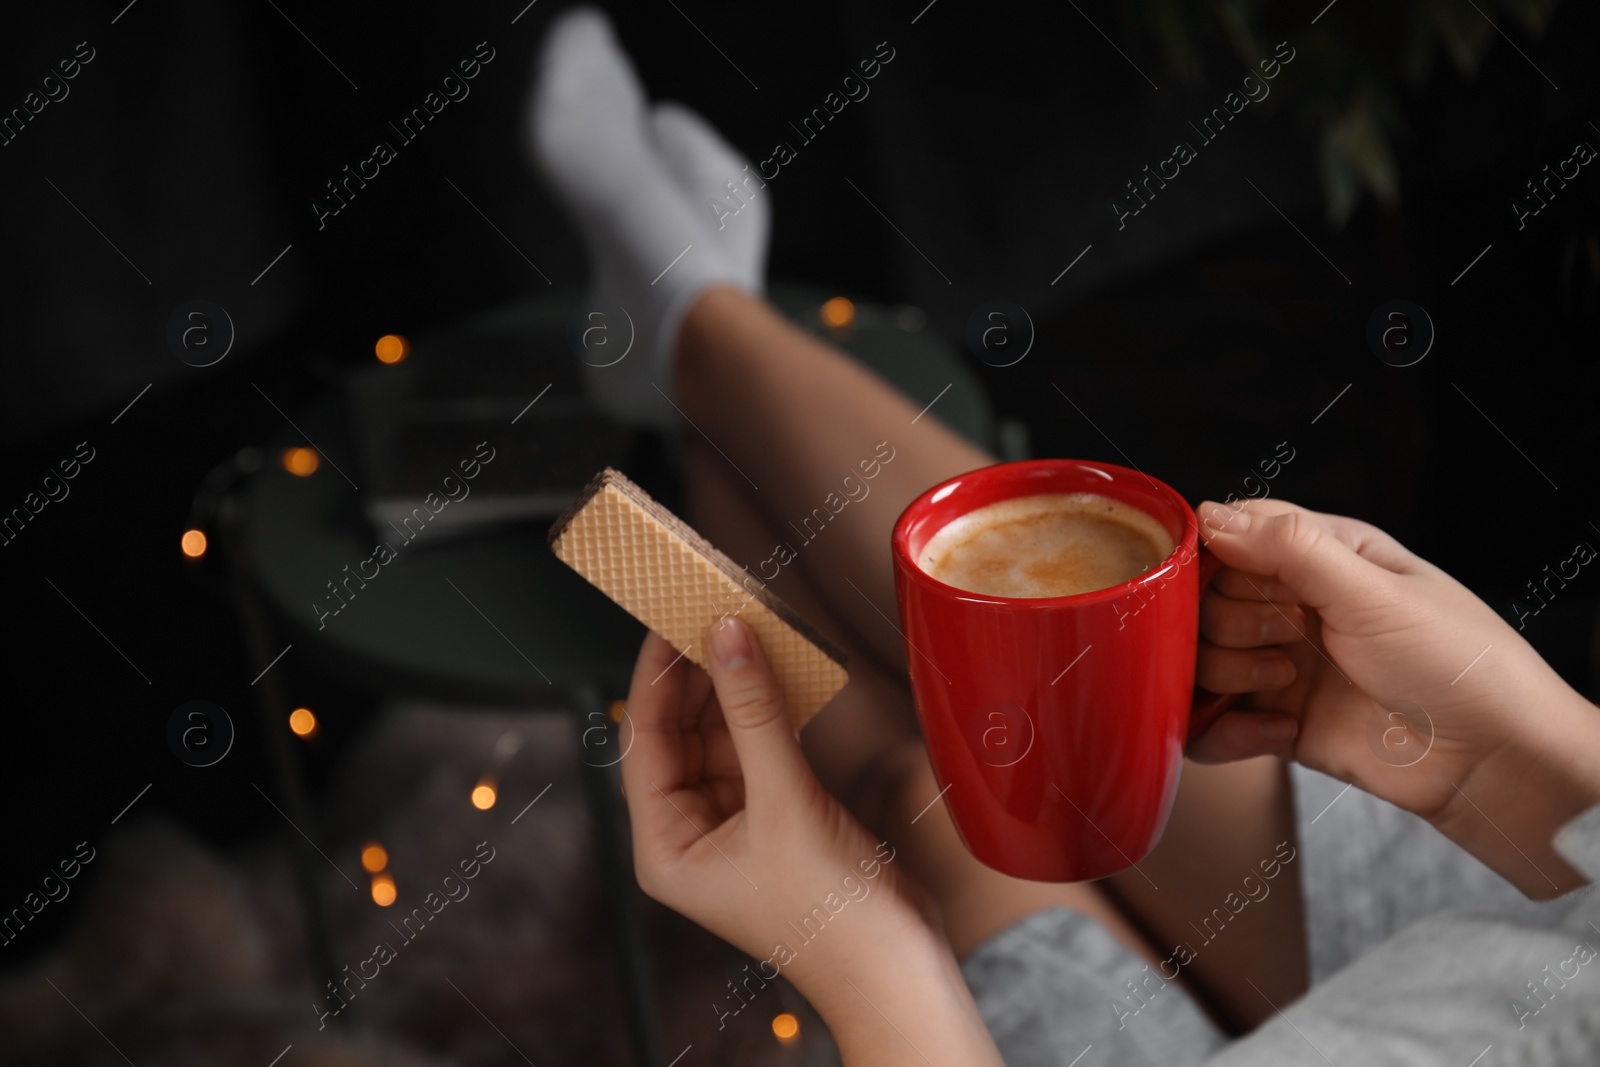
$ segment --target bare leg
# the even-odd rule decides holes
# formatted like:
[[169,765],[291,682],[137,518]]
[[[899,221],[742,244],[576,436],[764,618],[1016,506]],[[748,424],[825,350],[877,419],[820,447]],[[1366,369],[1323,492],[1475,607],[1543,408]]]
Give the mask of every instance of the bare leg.
[[[771,584],[843,646],[904,674],[902,640],[888,620],[895,612],[889,533],[904,505],[933,483],[994,461],[927,413],[912,424],[918,409],[885,382],[840,352],[797,329],[764,303],[734,290],[713,287],[689,309],[679,341],[678,382],[684,412],[719,451],[699,447],[690,469],[697,526],[752,572],[772,554],[773,541],[787,538],[797,552]],[[1169,953],[1192,921],[1198,923],[1283,841],[1292,839],[1292,805],[1283,773],[1259,762],[1212,767],[1188,764],[1164,842],[1139,866],[1161,890],[1152,890],[1138,871],[1123,872],[1108,883],[1128,917]],[[981,867],[959,843],[941,804],[911,827],[909,820],[937,791],[923,757],[905,755],[894,731],[906,728],[906,698],[886,695],[866,673],[806,730],[806,745],[824,782],[883,833],[901,816],[910,833],[924,835],[931,856],[943,856],[941,840],[974,869],[969,876],[935,858],[923,876],[930,884],[949,878],[940,894],[975,915],[972,932],[999,930],[1064,887],[1018,882]],[[1280,1005],[1300,994],[1307,986],[1296,869],[1274,881],[1270,902],[1253,905],[1216,944],[1195,945],[1197,958],[1186,970],[1201,982],[1218,1018],[1249,1027],[1273,1011],[1245,978]],[[886,440],[896,456],[881,468],[866,499],[849,504],[814,540],[801,544],[789,525],[819,505]],[[882,791],[877,810],[860,795],[862,780]],[[971,889],[990,876],[1011,884],[1004,890]]]
[[1179,793],[1161,843],[1134,868],[1113,875],[1102,884],[1168,958],[1182,944],[1194,957],[1183,969],[1212,1015],[1237,1030],[1249,1030],[1275,1013],[1266,996],[1279,1006],[1304,994],[1309,984],[1298,864],[1281,862],[1297,845],[1287,765],[1272,756],[1226,765],[1185,762]]
[[[913,498],[936,482],[995,461],[928,414],[916,421],[918,408],[866,368],[790,324],[768,305],[727,287],[708,289],[687,313],[678,346],[678,383],[683,410],[726,457],[722,465],[749,493],[770,529],[797,549],[795,564],[808,576],[808,585],[840,620],[851,620],[859,645],[885,664],[904,664],[901,638],[878,614],[894,615],[895,597],[887,547],[894,522]],[[833,494],[843,498],[842,479],[849,474],[862,483],[861,461],[872,460],[883,442],[894,452],[892,461],[881,464],[864,500],[850,503],[816,540],[805,544],[797,524]],[[753,569],[773,553],[769,542],[749,564]]]

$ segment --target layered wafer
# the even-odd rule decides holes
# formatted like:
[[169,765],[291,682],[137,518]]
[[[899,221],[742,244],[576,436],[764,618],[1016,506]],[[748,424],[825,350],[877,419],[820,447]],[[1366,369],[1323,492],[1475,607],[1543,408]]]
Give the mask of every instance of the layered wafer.
[[844,655],[761,583],[621,473],[608,467],[593,479],[570,509],[550,528],[549,542],[557,557],[701,668],[708,666],[705,636],[711,625],[724,616],[736,615],[752,628],[776,674],[793,727],[800,730],[848,681]]

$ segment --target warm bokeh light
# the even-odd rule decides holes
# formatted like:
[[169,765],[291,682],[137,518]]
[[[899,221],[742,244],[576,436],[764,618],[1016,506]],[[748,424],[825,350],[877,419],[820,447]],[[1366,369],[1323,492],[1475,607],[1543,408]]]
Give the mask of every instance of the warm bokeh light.
[[626,703],[620,699],[612,702],[609,708],[609,716],[613,722],[620,723],[626,711]]
[[841,296],[829,299],[821,306],[819,314],[823,324],[833,329],[841,329],[851,325],[855,321],[856,311],[853,301]]
[[790,1044],[797,1040],[799,1029],[799,1021],[795,1015],[788,1013],[782,1013],[774,1017],[771,1025],[773,1033],[782,1044]]
[[308,477],[316,471],[320,464],[319,456],[314,449],[303,447],[292,447],[284,451],[281,458],[282,465],[286,471],[300,477]]
[[308,708],[301,707],[293,710],[288,720],[290,728],[296,735],[304,738],[312,736],[316,732],[318,724],[315,714]]
[[386,849],[380,844],[374,842],[366,846],[361,853],[361,862],[364,869],[370,873],[382,872],[388,863],[388,855]]
[[371,895],[374,902],[382,907],[387,907],[394,903],[397,896],[396,886],[392,876],[385,874],[375,874],[371,881]]
[[487,810],[493,807],[497,799],[497,792],[494,785],[487,781],[481,781],[471,792],[471,803],[480,810]]
[[189,529],[184,532],[181,538],[181,549],[184,555],[190,558],[199,558],[204,555],[207,548],[207,539],[204,533],[197,529]]
[[403,336],[390,334],[379,338],[375,345],[375,354],[379,361],[388,364],[394,364],[403,360],[409,352],[409,344]]

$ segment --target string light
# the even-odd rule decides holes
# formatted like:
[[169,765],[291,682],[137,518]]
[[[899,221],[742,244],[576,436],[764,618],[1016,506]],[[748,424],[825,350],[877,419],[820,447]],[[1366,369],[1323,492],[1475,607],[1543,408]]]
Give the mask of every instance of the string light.
[[819,316],[824,325],[831,329],[840,330],[853,324],[856,316],[855,304],[847,298],[841,296],[828,299],[819,309]]
[[375,354],[379,361],[388,364],[395,364],[405,359],[409,351],[409,344],[403,336],[390,334],[380,337],[374,347]]
[[207,547],[207,539],[204,533],[198,529],[188,529],[181,535],[181,549],[184,555],[193,559],[198,559],[205,554]]
[[314,449],[303,447],[293,447],[285,450],[281,458],[282,465],[286,471],[299,477],[308,477],[316,471],[320,464],[320,458]]
[[797,1017],[789,1013],[781,1013],[773,1018],[771,1025],[772,1030],[779,1042],[785,1045],[793,1044],[798,1038],[799,1024]]
[[497,798],[497,793],[494,783],[486,779],[480,781],[471,792],[471,803],[480,810],[488,810],[495,805]]
[[293,710],[288,720],[291,731],[303,738],[308,738],[316,733],[318,726],[318,722],[313,712],[309,708],[301,707]]
[[361,864],[366,871],[376,874],[384,870],[388,863],[388,855],[386,849],[380,844],[373,842],[363,849],[361,855]]
[[386,873],[374,874],[371,880],[371,895],[374,902],[381,907],[387,907],[394,903],[397,897],[397,891],[393,877]]

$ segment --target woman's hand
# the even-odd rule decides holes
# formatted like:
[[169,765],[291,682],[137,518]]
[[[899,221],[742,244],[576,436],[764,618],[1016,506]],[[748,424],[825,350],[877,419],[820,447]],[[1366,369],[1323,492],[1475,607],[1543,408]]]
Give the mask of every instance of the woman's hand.
[[[761,961],[755,969],[765,981],[784,973],[824,1016],[848,1062],[923,1062],[905,1034],[944,1031],[945,1053],[964,1049],[960,1063],[999,1063],[943,936],[936,931],[920,890],[894,865],[895,849],[873,837],[818,783],[791,728],[778,684],[749,626],[727,617],[708,632],[709,677],[654,633],[646,636],[627,701],[635,739],[621,766],[632,825],[636,873],[645,892]],[[929,1029],[929,1010],[944,1020]]]
[[1371,525],[1277,501],[1256,501],[1238,508],[1206,503],[1199,510],[1204,538],[1225,566],[1202,603],[1199,684],[1216,692],[1251,694],[1194,743],[1192,757],[1215,762],[1274,752],[1339,778],[1427,819],[1532,896],[1549,896],[1583,882],[1548,845],[1555,828],[1600,798],[1600,713],[1565,685],[1517,633],[1469,590]]

